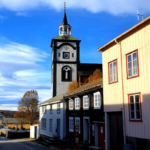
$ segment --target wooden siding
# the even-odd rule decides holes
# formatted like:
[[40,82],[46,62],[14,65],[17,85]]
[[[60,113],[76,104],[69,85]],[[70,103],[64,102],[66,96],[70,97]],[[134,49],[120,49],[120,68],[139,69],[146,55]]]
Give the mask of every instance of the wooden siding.
[[[69,129],[69,117],[79,117],[80,119],[80,132],[79,137],[80,141],[83,141],[83,117],[89,117],[90,125],[94,125],[94,122],[92,121],[104,122],[104,118],[103,105],[103,89],[98,89],[100,90],[94,90],[91,92],[86,93],[78,96],[73,97],[69,97],[72,98],[73,102],[73,110],[69,110],[69,100],[71,100],[67,98],[66,100],[67,106],[67,125],[66,123],[67,131],[67,138],[74,139],[74,132],[70,132]],[[101,108],[99,109],[94,109],[94,98],[93,94],[98,91],[101,93]],[[89,98],[89,109],[84,109],[83,106],[83,96],[85,96],[86,94]],[[80,109],[78,110],[75,109],[75,98],[78,97],[80,98]],[[94,137],[91,133],[90,136],[90,144],[94,145]],[[90,130],[91,132],[91,127]]]
[[[133,137],[150,139],[150,116],[149,118],[150,110],[150,67],[149,69],[150,61],[150,23],[144,26],[144,25],[135,32],[135,31],[121,41],[122,55],[123,78],[124,92],[125,113],[126,131],[126,136],[130,136]],[[105,51],[103,53],[103,72],[104,80],[103,78],[104,98],[104,111],[107,112],[116,111],[120,111],[122,107],[123,100],[122,95],[121,67],[120,50],[120,45],[116,44]],[[142,118],[142,122],[130,122],[129,119],[128,97],[128,94],[133,93],[138,93],[136,92],[141,92],[141,96]],[[138,49],[139,71],[139,77],[136,77],[131,79],[127,79],[126,66],[126,54],[137,49]],[[110,85],[108,82],[108,62],[115,59],[117,59],[118,63],[118,82]]]

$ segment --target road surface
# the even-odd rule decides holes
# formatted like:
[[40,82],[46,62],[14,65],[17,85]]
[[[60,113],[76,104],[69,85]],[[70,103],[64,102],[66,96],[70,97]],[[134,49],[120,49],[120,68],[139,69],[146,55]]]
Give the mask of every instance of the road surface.
[[6,138],[0,136],[0,150],[50,150],[50,148],[44,146],[39,144],[37,144],[33,142],[32,143],[33,139],[20,139],[10,140]]

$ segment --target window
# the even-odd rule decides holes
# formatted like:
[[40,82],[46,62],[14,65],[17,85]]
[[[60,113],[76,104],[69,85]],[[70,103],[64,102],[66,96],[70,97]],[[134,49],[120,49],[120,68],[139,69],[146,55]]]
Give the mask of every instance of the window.
[[141,115],[142,117],[141,106],[140,93],[136,93],[138,94],[132,94],[130,95],[129,93],[129,117],[131,122],[132,120],[135,121],[141,121],[142,120]]
[[46,106],[42,106],[42,113],[46,113],[47,110],[45,109],[47,109]]
[[79,98],[75,98],[75,109],[80,109],[80,99]]
[[46,130],[46,118],[42,118],[42,124],[41,128],[45,130]]
[[52,105],[50,105],[50,114],[52,114]]
[[80,133],[80,118],[79,117],[75,117],[75,126],[78,126],[79,128],[79,135]]
[[60,103],[57,103],[57,114],[60,114]]
[[74,118],[73,117],[69,117],[69,130],[70,132],[74,132]]
[[83,108],[88,109],[89,107],[89,100],[88,96],[84,96],[83,99]]
[[51,133],[52,131],[52,119],[50,119],[49,122],[49,129]]
[[72,72],[70,67],[68,66],[64,66],[62,69],[62,81],[71,81],[72,80],[71,77],[71,72]]
[[108,67],[109,65],[109,84],[118,82],[117,75],[117,60],[116,60],[109,62]]
[[128,79],[131,78],[139,76],[139,72],[138,61],[138,51],[137,50],[133,52],[126,55],[127,65],[127,77]]
[[94,92],[94,109],[100,109],[100,92],[96,92],[95,94]]
[[58,53],[59,57],[61,57],[61,53]]
[[72,53],[72,57],[74,57],[74,53]]
[[73,110],[73,100],[69,100],[69,110]]

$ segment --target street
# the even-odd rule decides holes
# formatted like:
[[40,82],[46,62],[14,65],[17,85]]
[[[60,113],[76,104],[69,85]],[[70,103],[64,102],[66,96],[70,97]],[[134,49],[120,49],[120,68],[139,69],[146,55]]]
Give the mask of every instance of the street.
[[42,145],[38,144],[37,144],[33,142],[32,143],[33,139],[19,139],[11,140],[4,137],[1,137],[0,135],[0,150],[49,150],[51,149]]

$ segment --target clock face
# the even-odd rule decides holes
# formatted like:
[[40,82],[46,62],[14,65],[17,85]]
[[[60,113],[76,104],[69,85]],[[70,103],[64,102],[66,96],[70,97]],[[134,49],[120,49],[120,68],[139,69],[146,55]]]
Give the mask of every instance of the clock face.
[[63,58],[65,59],[69,59],[70,55],[70,53],[68,52],[63,52]]

